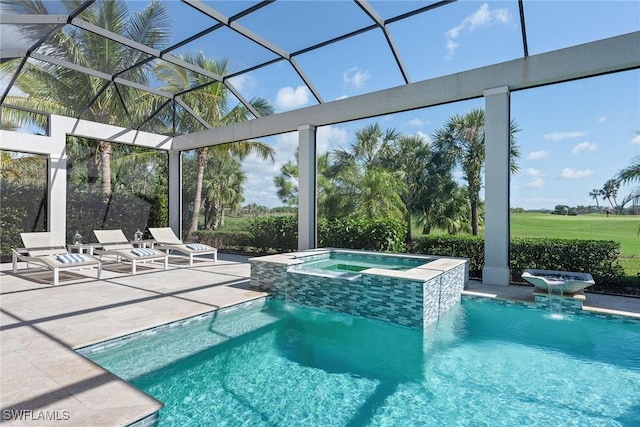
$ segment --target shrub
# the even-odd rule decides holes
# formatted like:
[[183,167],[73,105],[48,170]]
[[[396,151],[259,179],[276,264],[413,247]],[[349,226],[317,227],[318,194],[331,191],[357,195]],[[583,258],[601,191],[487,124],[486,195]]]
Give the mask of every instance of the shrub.
[[250,233],[245,231],[226,231],[204,230],[199,230],[193,233],[193,236],[196,241],[210,245],[215,247],[222,251],[226,250],[226,251],[246,253],[252,245],[252,241]]
[[524,270],[529,268],[583,272],[591,274],[596,282],[612,283],[621,278],[623,274],[623,269],[618,263],[620,255],[620,243],[615,241],[555,239],[543,238],[515,238],[511,240],[510,257],[510,266],[513,282],[522,282],[521,275]]
[[[596,282],[607,283],[614,283],[622,278],[623,269],[618,262],[620,254],[620,242],[595,240],[575,240],[540,238],[515,238],[511,240],[510,253],[511,282],[524,283],[520,276],[528,268],[584,272],[590,273]],[[422,236],[415,240],[411,252],[430,255],[462,257],[470,258],[470,276],[474,278],[481,278],[484,261],[484,241],[483,237],[433,236]]]
[[406,230],[403,222],[392,218],[377,218],[373,219],[361,218],[349,218],[345,219],[329,220],[323,219],[319,221],[318,226],[319,246],[393,252],[405,252],[404,239]]
[[470,261],[469,270],[470,277],[477,278],[481,278],[484,261],[484,238],[476,236],[460,236],[439,235],[435,236],[422,236],[415,239],[410,252],[419,254],[445,256],[469,258]]
[[249,230],[252,246],[262,249],[261,252],[267,252],[270,248],[280,252],[293,251],[297,249],[298,243],[298,231],[297,216],[287,215],[285,216],[266,216],[254,218],[249,224]]

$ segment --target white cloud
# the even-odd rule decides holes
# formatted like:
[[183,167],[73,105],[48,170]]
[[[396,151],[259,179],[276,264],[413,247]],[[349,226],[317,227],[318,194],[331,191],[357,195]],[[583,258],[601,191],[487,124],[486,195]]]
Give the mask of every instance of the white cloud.
[[346,86],[352,86],[356,88],[360,88],[369,80],[370,76],[369,71],[362,71],[357,67],[353,67],[343,72],[343,80]]
[[527,175],[534,176],[539,176],[543,173],[541,171],[533,168],[527,168],[525,172]]
[[537,160],[542,159],[548,157],[549,153],[548,151],[542,150],[540,151],[535,151],[528,154],[526,158],[528,160]]
[[242,74],[229,79],[230,84],[237,89],[241,93],[248,90],[248,88],[252,88],[255,87],[255,79],[250,75],[246,74]]
[[318,129],[317,136],[317,154],[323,154],[329,151],[336,149],[340,146],[345,146],[349,136],[346,130],[338,127],[330,126],[323,126]]
[[433,141],[430,135],[420,131],[416,131],[416,136],[421,137],[427,144],[431,144]]
[[412,126],[419,127],[421,127],[425,125],[426,123],[422,120],[418,118],[416,118],[408,121],[408,124]]
[[635,137],[630,140],[630,143],[636,145],[640,145],[640,133],[635,136]]
[[545,185],[545,181],[538,177],[526,184],[526,187],[531,188],[539,188]]
[[275,101],[275,105],[278,111],[286,111],[307,105],[309,103],[310,95],[309,89],[305,86],[299,86],[295,88],[289,87],[284,87],[278,90]]
[[576,155],[583,151],[594,151],[596,150],[596,146],[594,143],[585,141],[573,147],[572,151],[572,155]]
[[595,173],[594,172],[588,169],[580,170],[576,170],[572,168],[564,168],[561,173],[561,177],[567,179],[579,179],[588,177],[593,175]]
[[597,123],[603,123],[607,120],[607,116],[601,116],[597,119]]
[[505,8],[501,9],[490,9],[488,3],[484,3],[477,11],[467,17],[457,26],[452,28],[445,32],[446,42],[445,46],[447,53],[444,59],[451,60],[460,43],[455,41],[462,32],[471,32],[481,28],[487,28],[496,23],[504,24],[509,22],[511,18],[509,10]]
[[553,141],[557,141],[581,137],[585,135],[585,132],[575,131],[568,132],[554,132],[543,135],[544,139]]

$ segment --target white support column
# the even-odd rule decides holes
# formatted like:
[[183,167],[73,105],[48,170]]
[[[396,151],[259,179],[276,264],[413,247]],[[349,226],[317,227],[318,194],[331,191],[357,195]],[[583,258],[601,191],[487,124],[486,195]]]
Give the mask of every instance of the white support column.
[[317,163],[316,156],[316,126],[306,124],[298,127],[299,148],[298,211],[298,250],[312,249],[317,247],[317,227],[316,184]]
[[485,243],[485,264],[483,268],[483,283],[494,285],[509,285],[510,281],[509,256],[510,227],[509,205],[510,161],[510,104],[508,87],[500,87],[484,91],[485,103]]
[[66,242],[68,234],[66,228],[67,182],[67,171],[66,140],[67,134],[64,119],[57,116],[50,116],[50,134],[48,144],[48,193],[47,226],[48,230],[62,240]]
[[66,228],[67,180],[66,170],[67,164],[67,160],[66,155],[57,157],[51,154],[48,160],[48,201],[47,218],[48,230],[60,239],[66,242],[68,235]]
[[168,210],[169,225],[177,236],[182,236],[182,223],[181,219],[182,213],[182,179],[181,156],[179,151],[169,150],[168,155]]

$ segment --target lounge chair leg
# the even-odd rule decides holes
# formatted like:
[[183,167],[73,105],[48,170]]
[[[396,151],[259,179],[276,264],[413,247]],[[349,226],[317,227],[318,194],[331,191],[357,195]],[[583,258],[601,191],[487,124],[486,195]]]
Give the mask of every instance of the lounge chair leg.
[[54,268],[53,273],[53,282],[54,286],[57,286],[59,282],[59,270],[58,268]]
[[97,279],[99,280],[101,276],[102,269],[102,265],[100,263],[97,268]]
[[136,274],[136,262],[134,259],[132,262],[132,274]]
[[192,266],[193,264],[193,254],[189,254],[189,265]]
[[164,259],[164,269],[167,270],[168,268],[168,257],[167,255]]
[[216,250],[213,254],[214,263],[215,262],[217,262],[217,252]]
[[13,273],[17,273],[17,257],[15,253],[13,253],[12,256],[13,269]]

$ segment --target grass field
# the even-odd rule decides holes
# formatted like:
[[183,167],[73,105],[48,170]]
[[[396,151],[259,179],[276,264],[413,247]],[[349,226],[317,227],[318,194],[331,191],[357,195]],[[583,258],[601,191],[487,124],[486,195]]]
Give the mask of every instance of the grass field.
[[596,240],[613,240],[621,243],[621,264],[624,268],[627,275],[635,276],[640,270],[640,237],[638,233],[640,222],[640,216],[621,216],[598,214],[567,216],[536,213],[516,213],[511,215],[511,237],[543,237],[569,239]]

